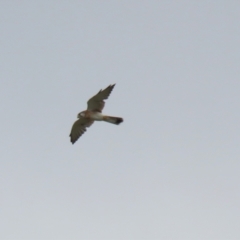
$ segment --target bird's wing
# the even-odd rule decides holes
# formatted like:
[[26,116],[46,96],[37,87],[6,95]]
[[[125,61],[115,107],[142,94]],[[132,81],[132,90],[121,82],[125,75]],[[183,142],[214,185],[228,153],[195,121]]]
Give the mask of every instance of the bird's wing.
[[88,105],[88,106],[87,110],[94,111],[96,111],[101,112],[104,107],[105,103],[104,100],[108,99],[109,96],[113,89],[115,85],[114,83],[113,85],[109,85],[106,89],[102,90],[99,91],[96,95],[89,99],[87,103]]
[[70,140],[72,143],[73,144],[77,141],[80,136],[85,132],[87,127],[90,127],[93,123],[93,121],[87,119],[81,118],[76,121],[75,122],[72,127],[71,132],[69,136],[70,136]]

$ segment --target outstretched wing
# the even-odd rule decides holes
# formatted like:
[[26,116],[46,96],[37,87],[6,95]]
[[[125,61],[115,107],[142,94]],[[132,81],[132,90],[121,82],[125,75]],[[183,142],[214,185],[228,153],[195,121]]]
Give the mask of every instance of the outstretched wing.
[[77,141],[80,136],[85,132],[87,127],[90,127],[93,123],[93,121],[87,119],[81,118],[79,119],[73,124],[70,135],[68,136],[70,136],[70,140],[72,143],[73,144]]
[[101,90],[94,96],[90,99],[89,98],[88,103],[87,101],[88,106],[87,110],[94,111],[96,111],[101,112],[104,107],[105,103],[104,100],[108,99],[109,96],[113,89],[115,85],[114,83],[113,85],[109,85],[106,89],[102,90]]

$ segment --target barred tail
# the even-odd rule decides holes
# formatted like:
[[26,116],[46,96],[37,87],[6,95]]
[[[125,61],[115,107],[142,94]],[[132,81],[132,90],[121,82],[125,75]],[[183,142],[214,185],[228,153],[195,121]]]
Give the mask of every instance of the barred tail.
[[104,116],[103,119],[104,121],[114,124],[118,125],[119,124],[122,122],[123,122],[123,118],[117,117],[108,116]]

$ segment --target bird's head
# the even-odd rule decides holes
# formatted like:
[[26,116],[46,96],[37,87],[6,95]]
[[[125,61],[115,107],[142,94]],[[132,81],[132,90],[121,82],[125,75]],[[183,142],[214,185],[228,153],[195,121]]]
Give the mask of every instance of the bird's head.
[[80,112],[77,116],[77,118],[85,117],[85,112],[83,111],[84,112]]

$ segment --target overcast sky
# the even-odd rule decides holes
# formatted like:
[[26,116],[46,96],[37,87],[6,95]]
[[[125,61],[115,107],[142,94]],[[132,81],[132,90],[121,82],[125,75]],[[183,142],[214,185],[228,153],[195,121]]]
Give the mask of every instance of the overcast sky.
[[[170,1],[150,0],[96,1],[13,1],[1,0],[0,7],[0,113],[1,118],[0,133],[0,240],[7,240],[200,240],[240,240],[240,112],[240,2],[232,0]],[[124,118],[124,122],[118,126],[103,122],[94,123],[74,145],[70,144],[69,133],[78,113],[86,109],[86,101],[100,90],[115,82],[115,87],[104,108],[103,113]]]

